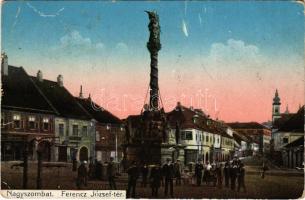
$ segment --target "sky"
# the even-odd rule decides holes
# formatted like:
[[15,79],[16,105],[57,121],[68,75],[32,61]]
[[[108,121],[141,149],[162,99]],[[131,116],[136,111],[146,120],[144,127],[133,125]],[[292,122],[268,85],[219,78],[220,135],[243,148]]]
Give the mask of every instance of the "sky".
[[88,97],[89,93],[94,101],[121,118],[140,113],[143,105],[149,101],[146,97],[149,84],[150,56],[146,46],[149,37],[148,26],[149,21],[145,10],[154,10],[159,14],[161,30],[161,40],[162,48],[159,53],[159,84],[162,102],[166,111],[171,111],[179,100],[183,105],[200,108],[212,117],[228,122],[243,121],[255,121],[262,122],[271,120],[272,99],[277,88],[282,102],[281,112],[285,111],[287,104],[291,112],[296,112],[300,104],[304,105],[304,9],[302,4],[285,1],[264,2],[260,1],[223,2],[219,1],[132,1],[128,2],[114,1],[68,1],[64,2],[58,1],[43,2],[35,1],[11,1],[2,4],[2,24],[1,51],[7,54],[10,65],[23,66],[29,75],[36,75],[37,71],[41,70],[45,79],[55,80],[59,73],[63,75],[64,85],[76,97],[82,84],[84,96]]

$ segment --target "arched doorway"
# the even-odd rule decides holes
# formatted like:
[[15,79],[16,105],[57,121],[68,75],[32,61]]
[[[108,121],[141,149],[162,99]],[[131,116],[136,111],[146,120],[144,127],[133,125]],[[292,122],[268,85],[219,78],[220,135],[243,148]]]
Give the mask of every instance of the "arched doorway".
[[41,143],[40,141],[38,145],[38,149],[41,153],[42,151],[41,157],[43,161],[50,161],[51,159],[51,144],[47,141],[41,141]]
[[86,147],[81,147],[79,154],[79,160],[82,161],[88,161],[88,148]]

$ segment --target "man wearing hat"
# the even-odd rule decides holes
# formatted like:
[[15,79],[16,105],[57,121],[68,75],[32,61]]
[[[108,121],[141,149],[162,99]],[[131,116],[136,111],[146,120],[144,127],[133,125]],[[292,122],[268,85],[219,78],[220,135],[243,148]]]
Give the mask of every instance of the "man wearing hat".
[[170,187],[170,194],[173,199],[173,181],[174,171],[174,167],[172,163],[171,164],[171,160],[172,159],[168,158],[167,157],[166,162],[163,166],[163,173],[165,177],[165,191],[164,189],[165,198],[168,194],[168,187]]
[[200,186],[201,184],[202,177],[202,173],[203,167],[204,169],[202,162],[201,164],[201,159],[198,159],[198,161],[195,166],[195,176],[197,180],[197,186]]

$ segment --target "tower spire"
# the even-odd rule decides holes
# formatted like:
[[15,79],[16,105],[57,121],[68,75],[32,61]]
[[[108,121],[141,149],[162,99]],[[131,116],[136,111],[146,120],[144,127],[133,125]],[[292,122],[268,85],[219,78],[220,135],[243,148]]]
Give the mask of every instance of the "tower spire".
[[80,89],[79,98],[83,98],[82,85],[80,85]]

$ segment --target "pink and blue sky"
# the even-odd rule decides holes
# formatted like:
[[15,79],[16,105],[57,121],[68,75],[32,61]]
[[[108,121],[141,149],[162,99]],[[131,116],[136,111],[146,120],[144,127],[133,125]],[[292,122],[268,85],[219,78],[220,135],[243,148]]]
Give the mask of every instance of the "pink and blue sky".
[[123,119],[131,114],[139,114],[143,105],[149,82],[150,58],[146,45],[149,34],[147,26],[149,21],[145,10],[156,10],[160,18],[162,48],[159,54],[159,82],[162,101],[166,111],[171,111],[179,100],[184,105],[202,109],[213,117],[226,121],[267,121],[271,119],[272,100],[276,87],[281,98],[283,113],[287,104],[291,112],[296,112],[300,104],[304,104],[304,9],[301,4],[283,1],[271,2],[254,1],[248,2],[219,2],[155,1],[127,2],[113,1],[67,2],[55,1],[47,2],[25,1],[13,1],[2,4],[2,50],[8,54],[9,64],[24,67],[30,75],[35,75],[38,70],[42,71],[45,79],[56,80],[58,73],[64,76],[64,84],[74,95],[78,95],[81,84],[86,97],[90,94],[97,103]]

